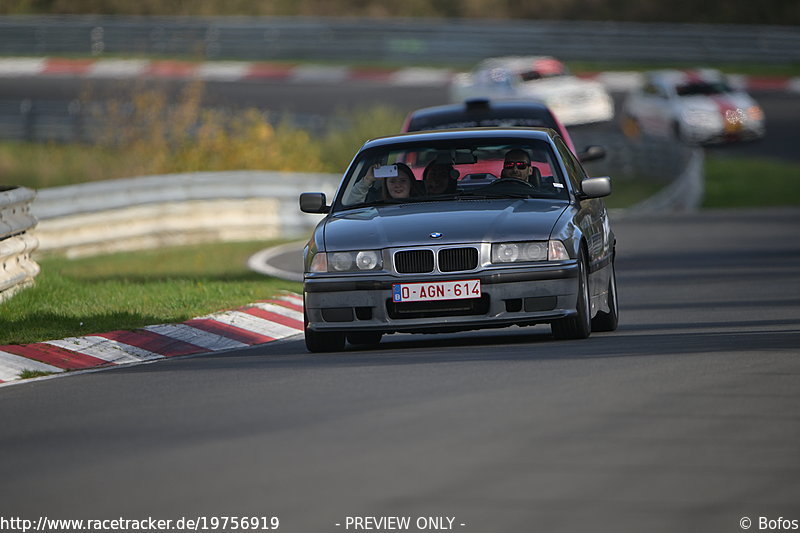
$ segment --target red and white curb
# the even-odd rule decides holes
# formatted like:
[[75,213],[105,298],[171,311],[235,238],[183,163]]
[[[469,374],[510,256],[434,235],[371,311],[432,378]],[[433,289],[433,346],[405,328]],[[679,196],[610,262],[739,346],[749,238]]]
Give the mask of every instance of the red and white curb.
[[[298,83],[334,84],[349,81],[365,81],[397,86],[447,86],[457,73],[449,69],[413,67],[395,69],[264,62],[225,61],[193,62],[170,60],[119,59],[23,58],[0,58],[0,77],[23,77],[38,76],[107,79],[158,78],[235,82],[253,80],[275,80]],[[731,75],[735,85],[747,90],[758,90],[800,92],[800,78],[783,76],[757,76]],[[610,90],[623,92],[638,86],[641,82],[641,72],[616,71],[578,74],[584,78],[597,79]]]
[[64,76],[100,79],[104,78],[117,79],[141,78],[196,79],[208,81],[221,81],[234,82],[252,80],[278,80],[287,82],[333,84],[345,81],[369,81],[398,86],[425,86],[448,85],[452,76],[452,71],[445,69],[413,67],[396,69],[366,68],[343,66],[309,65],[296,65],[281,63],[226,61],[195,63],[182,61],[121,59],[106,60],[51,58],[0,58],[0,77]]
[[207,353],[267,343],[303,332],[302,297],[288,292],[273,299],[256,302],[235,310],[226,311],[192,319],[183,323],[154,325],[131,331],[115,331],[80,337],[74,337],[24,345],[0,345],[0,384],[18,380],[23,370],[58,374],[70,370],[82,370],[99,367],[142,362],[182,355]]

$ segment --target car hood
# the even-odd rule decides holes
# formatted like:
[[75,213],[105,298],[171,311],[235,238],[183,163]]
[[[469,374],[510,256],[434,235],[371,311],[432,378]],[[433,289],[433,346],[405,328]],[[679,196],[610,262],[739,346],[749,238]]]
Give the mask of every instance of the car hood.
[[[465,200],[453,202],[427,202],[365,208],[335,213],[324,221],[324,248],[329,251],[344,250],[377,249],[392,247],[523,240],[548,240],[556,222],[568,205],[566,201],[560,200],[523,199]],[[430,236],[435,233],[442,234],[438,239]]]
[[744,93],[731,93],[722,95],[708,96],[702,95],[681,97],[678,101],[681,109],[689,111],[704,111],[724,113],[727,109],[746,109],[751,106],[755,105],[755,101],[748,95]]
[[536,96],[540,98],[556,98],[567,99],[589,95],[603,94],[604,90],[599,82],[568,76],[564,76],[539,80],[534,80],[519,84],[519,93],[523,95]]

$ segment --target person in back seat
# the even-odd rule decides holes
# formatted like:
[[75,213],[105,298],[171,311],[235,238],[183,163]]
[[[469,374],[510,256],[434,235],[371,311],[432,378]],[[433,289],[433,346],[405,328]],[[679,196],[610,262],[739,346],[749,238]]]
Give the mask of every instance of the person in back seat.
[[456,192],[458,173],[451,164],[433,161],[426,166],[423,172],[423,180],[425,188],[425,192],[429,195],[451,194]]

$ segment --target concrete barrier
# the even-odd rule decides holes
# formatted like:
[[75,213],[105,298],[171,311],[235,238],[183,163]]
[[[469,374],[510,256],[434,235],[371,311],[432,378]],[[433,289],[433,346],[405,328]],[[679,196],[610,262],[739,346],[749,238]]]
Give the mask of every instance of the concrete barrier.
[[29,232],[36,226],[37,220],[30,212],[30,205],[36,195],[35,191],[21,186],[11,188],[0,188],[0,302],[10,297],[20,290],[32,284],[35,277],[39,272],[39,265],[31,259],[31,253],[38,247],[38,240]]
[[59,253],[71,257],[153,248],[161,246],[221,241],[262,240],[299,237],[309,233],[320,217],[299,212],[298,195],[305,191],[321,191],[332,197],[340,180],[340,175],[259,171],[232,171],[148,176],[89,183],[40,190],[32,210],[39,220],[37,231],[41,253]]
[[705,191],[704,170],[704,152],[700,149],[694,149],[684,169],[676,179],[653,196],[619,212],[623,216],[634,216],[653,213],[670,212],[689,212],[698,209],[702,203]]

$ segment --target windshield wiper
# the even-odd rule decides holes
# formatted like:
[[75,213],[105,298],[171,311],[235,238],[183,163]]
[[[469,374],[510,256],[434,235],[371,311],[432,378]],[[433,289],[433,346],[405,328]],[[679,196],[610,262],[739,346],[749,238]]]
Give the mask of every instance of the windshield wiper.
[[477,194],[471,193],[466,193],[458,196],[459,199],[502,199],[506,198],[511,199],[525,199],[535,197],[528,193],[501,193],[490,194],[484,193]]
[[431,201],[452,200],[456,198],[456,195],[450,193],[446,194],[441,194],[437,195],[425,196],[413,197],[408,199],[409,202],[424,202]]
[[404,203],[406,203],[406,200],[398,199],[381,199],[377,200],[349,205],[343,205],[342,207],[345,209],[356,209],[370,207],[374,207],[384,205],[394,205]]

